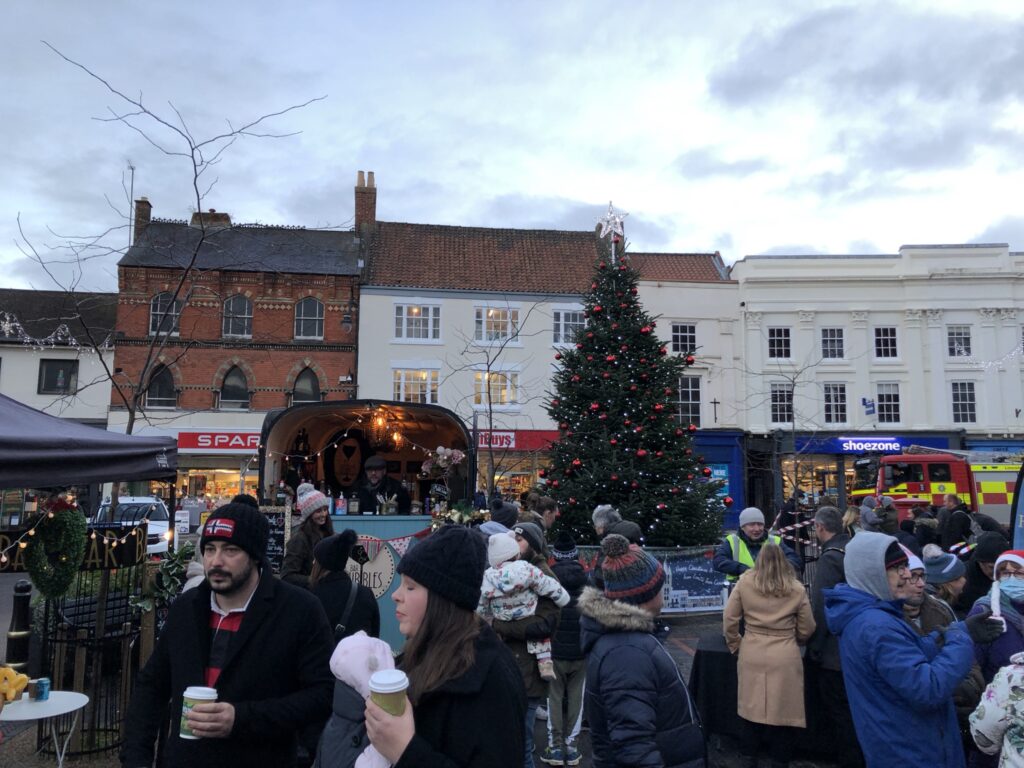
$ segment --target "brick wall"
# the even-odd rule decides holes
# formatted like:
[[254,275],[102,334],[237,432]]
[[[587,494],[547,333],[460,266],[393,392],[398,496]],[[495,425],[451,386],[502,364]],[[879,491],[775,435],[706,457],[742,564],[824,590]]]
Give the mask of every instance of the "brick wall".
[[[252,411],[285,406],[297,375],[308,366],[318,375],[321,391],[330,400],[348,399],[353,392],[350,383],[339,384],[339,378],[356,373],[356,326],[347,332],[341,325],[351,296],[358,304],[358,288],[354,276],[302,275],[208,271],[198,275],[179,295],[187,297],[180,317],[178,337],[170,339],[159,357],[171,370],[180,393],[178,403],[181,409],[211,409],[226,373],[237,364],[246,375],[252,396]],[[126,268],[119,269],[119,300],[116,328],[115,366],[123,371],[117,377],[118,382],[136,382],[149,346],[150,301],[155,294],[174,291],[180,272],[158,269]],[[222,334],[222,302],[239,292],[247,296],[253,303],[252,339],[225,339]],[[294,340],[295,303],[312,295],[324,304],[324,341]],[[122,404],[115,392],[111,404],[116,407]]]

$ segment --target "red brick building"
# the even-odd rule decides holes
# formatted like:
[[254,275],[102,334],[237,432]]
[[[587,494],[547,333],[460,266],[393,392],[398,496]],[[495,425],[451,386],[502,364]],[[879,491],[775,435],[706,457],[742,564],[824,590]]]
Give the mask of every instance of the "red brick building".
[[[141,382],[144,391],[131,432],[155,432],[177,436],[183,452],[179,488],[191,495],[225,496],[236,493],[240,487],[255,491],[255,448],[266,411],[296,402],[352,398],[357,374],[356,352],[361,239],[353,232],[233,224],[228,214],[212,211],[194,214],[190,222],[152,219],[150,203],[144,198],[136,202],[134,243],[118,264],[118,302],[115,341],[115,382],[129,398]],[[130,421],[124,399],[115,387],[112,393],[110,429],[121,431]]]

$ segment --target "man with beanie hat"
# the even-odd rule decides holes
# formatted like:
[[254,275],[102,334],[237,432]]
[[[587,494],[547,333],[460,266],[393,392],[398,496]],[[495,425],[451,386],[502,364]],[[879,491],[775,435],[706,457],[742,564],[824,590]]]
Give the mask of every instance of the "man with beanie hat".
[[779,536],[766,534],[764,513],[756,507],[746,507],[739,515],[739,532],[726,536],[716,549],[712,563],[713,568],[726,576],[731,588],[742,574],[752,568],[765,541],[771,541],[779,545],[799,577],[803,570],[802,558]]
[[392,503],[396,511],[391,514],[408,515],[411,511],[411,497],[401,482],[387,475],[387,462],[381,456],[372,456],[364,463],[364,480],[358,485],[357,494],[360,514],[387,514],[383,508]]
[[591,731],[594,766],[703,766],[706,750],[695,707],[675,663],[657,637],[655,620],[662,610],[665,575],[661,563],[623,537],[613,533],[602,540],[604,590],[586,586],[579,600],[582,650],[587,654],[584,706]]
[[989,622],[990,612],[968,622],[955,622],[942,631],[921,637],[903,617],[902,603],[912,592],[907,553],[892,536],[872,532],[860,532],[847,544],[844,563],[847,582],[825,591],[826,619],[831,631],[839,637],[842,669],[856,730],[868,767],[962,768],[965,764],[952,695],[969,670],[973,659],[972,638],[992,637],[1000,625]]
[[[139,676],[127,713],[121,761],[126,768],[152,766],[157,733],[170,731],[163,753],[163,765],[226,768],[257,765],[295,766],[298,742],[296,734],[310,724],[323,723],[329,714],[334,680],[328,665],[334,642],[322,608],[312,594],[276,579],[265,562],[270,525],[262,512],[246,503],[230,503],[213,511],[201,530],[200,544],[207,581],[174,600],[154,651]],[[192,685],[217,688],[217,701],[196,705],[188,716],[189,727],[198,739],[179,737],[183,692]]]
[[994,565],[999,556],[1009,548],[1007,541],[1002,535],[991,532],[983,532],[970,550],[970,554],[966,564],[966,583],[954,608],[958,615],[965,615],[970,611],[977,599],[985,595],[990,591],[994,576]]

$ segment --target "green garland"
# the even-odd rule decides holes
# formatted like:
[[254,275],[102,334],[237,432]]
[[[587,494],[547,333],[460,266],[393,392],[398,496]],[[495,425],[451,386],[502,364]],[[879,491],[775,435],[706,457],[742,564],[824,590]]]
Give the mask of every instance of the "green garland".
[[55,599],[64,595],[77,574],[85,554],[87,530],[86,520],[78,509],[68,508],[53,511],[53,518],[46,514],[36,526],[36,533],[31,539],[25,554],[25,565],[34,585],[46,598]]

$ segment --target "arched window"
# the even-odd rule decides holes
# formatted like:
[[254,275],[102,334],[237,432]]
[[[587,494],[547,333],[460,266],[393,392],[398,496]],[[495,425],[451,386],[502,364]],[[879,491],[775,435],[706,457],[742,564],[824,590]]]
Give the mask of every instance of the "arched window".
[[248,409],[250,404],[249,388],[245,375],[237,365],[229,370],[224,379],[220,392],[220,409]]
[[319,402],[321,399],[321,392],[318,378],[314,371],[309,368],[305,368],[296,379],[293,391],[292,403],[311,402]]
[[162,334],[179,335],[179,321],[183,303],[180,299],[173,300],[170,292],[163,292],[154,296],[151,300],[149,334],[154,335]]
[[155,369],[150,379],[149,385],[145,394],[145,404],[147,408],[175,408],[177,404],[177,396],[172,373],[167,367],[161,365]]
[[251,301],[243,294],[236,294],[225,301],[223,305],[223,337],[236,337],[251,338],[252,334],[253,306]]
[[324,335],[324,306],[319,300],[313,297],[308,297],[298,302],[295,313],[295,339],[315,339],[322,340]]

